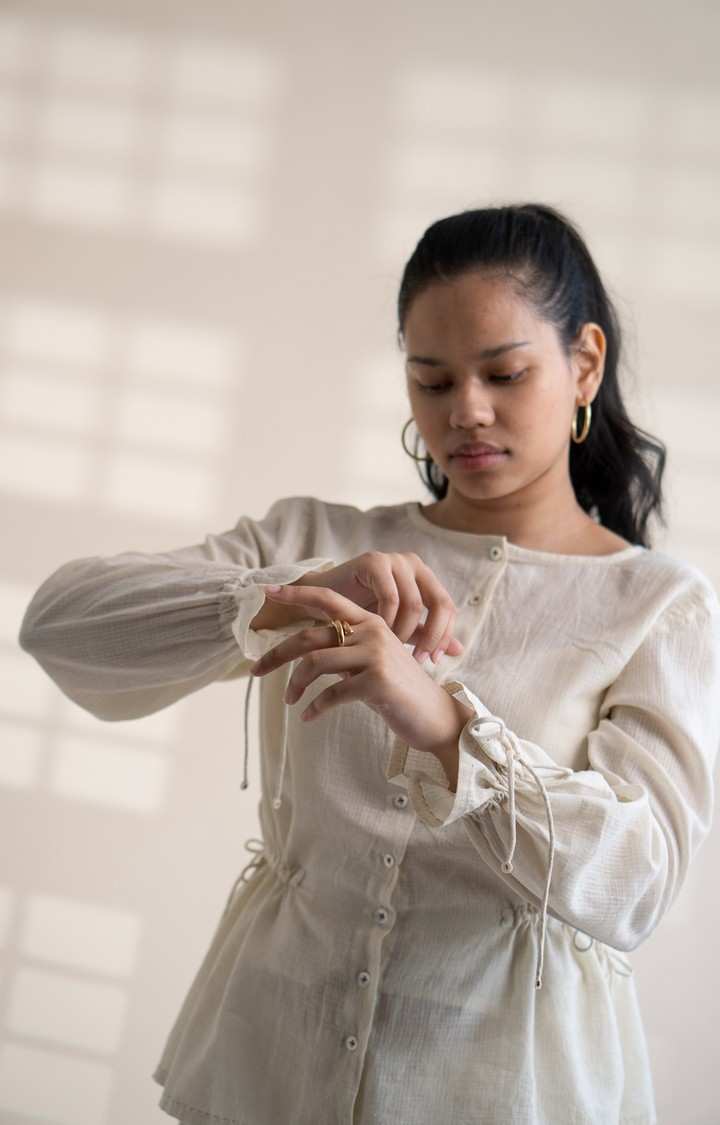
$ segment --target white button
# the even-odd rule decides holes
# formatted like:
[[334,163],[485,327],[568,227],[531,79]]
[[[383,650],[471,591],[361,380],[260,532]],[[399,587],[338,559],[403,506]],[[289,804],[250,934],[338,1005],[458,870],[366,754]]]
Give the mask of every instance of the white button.
[[493,545],[490,549],[489,553],[491,558],[497,561],[503,557],[503,553],[502,548],[498,545]]
[[392,867],[395,862],[394,855],[387,853],[383,857],[383,861],[387,867]]
[[366,987],[370,981],[370,973],[366,970],[361,970],[357,975],[357,980],[358,984],[362,987]]
[[348,1050],[355,1050],[358,1045],[358,1039],[353,1035],[348,1035],[345,1040],[345,1045]]
[[398,808],[404,808],[408,802],[408,798],[406,794],[402,793],[394,797],[393,802]]
[[383,907],[379,907],[375,912],[375,917],[376,921],[380,924],[384,924],[387,920],[389,915],[387,909]]

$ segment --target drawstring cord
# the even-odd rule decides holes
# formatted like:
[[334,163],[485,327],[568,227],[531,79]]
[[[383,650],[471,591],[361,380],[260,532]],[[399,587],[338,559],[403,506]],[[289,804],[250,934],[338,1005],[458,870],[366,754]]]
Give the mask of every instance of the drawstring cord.
[[[527,769],[534,779],[543,797],[547,818],[549,838],[548,865],[542,909],[541,932],[537,963],[535,990],[541,989],[545,947],[547,935],[547,911],[555,851],[555,836],[553,815],[546,787],[534,768],[522,758],[516,736],[496,717],[477,717],[472,723],[473,732],[479,735],[482,725],[491,722],[499,727],[499,739],[506,751],[505,758],[508,771],[509,809],[511,824],[511,840],[507,855],[501,866],[503,872],[509,874],[513,872],[513,860],[517,838],[515,791],[515,757]],[[281,766],[272,805],[276,810],[282,806],[282,787],[287,758],[287,705],[283,709],[283,738]],[[245,739],[243,777],[241,789],[248,789],[249,710],[250,698],[254,676],[249,676],[246,690],[244,724]],[[257,853],[242,870],[228,897],[228,906],[238,881],[244,880],[245,871],[258,867],[262,860],[263,841],[250,837],[245,843],[246,848]],[[547,765],[536,768],[553,770],[567,776],[574,771],[566,767]],[[290,662],[287,668],[286,687],[292,674],[294,662]],[[456,683],[440,685],[447,689],[460,687],[465,691],[464,686]],[[507,795],[503,793],[494,799],[503,800]],[[589,949],[595,939],[591,938],[590,944],[583,949]],[[259,844],[259,848],[250,847],[252,843]],[[575,939],[581,930],[575,929]]]
[[[282,805],[282,791],[287,758],[288,707],[284,705],[282,711],[282,745],[281,764],[272,805],[274,809],[279,809]],[[243,778],[240,788],[244,790],[249,787],[248,774],[249,728],[250,695],[255,676],[248,676],[248,682],[246,690],[244,714],[244,745]],[[286,666],[285,690],[294,671],[295,661],[290,661]]]
[[507,856],[501,867],[503,872],[512,874],[513,868],[512,860],[515,852],[517,838],[515,792],[515,755],[535,779],[543,797],[547,816],[549,836],[549,856],[542,910],[541,931],[535,986],[539,990],[542,986],[542,976],[546,935],[547,909],[555,849],[554,821],[548,795],[545,785],[532,766],[521,758],[515,735],[502,724],[500,735],[500,740],[506,750],[506,759],[508,766],[509,788],[509,808],[511,824],[511,840]]

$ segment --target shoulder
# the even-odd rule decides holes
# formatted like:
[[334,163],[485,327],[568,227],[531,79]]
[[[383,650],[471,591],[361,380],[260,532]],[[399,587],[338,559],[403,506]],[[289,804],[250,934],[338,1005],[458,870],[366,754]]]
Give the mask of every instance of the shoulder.
[[372,548],[374,544],[395,539],[407,505],[403,503],[380,505],[365,508],[349,503],[328,500],[314,495],[305,494],[280,497],[273,502],[261,522],[293,542],[300,537],[306,548],[327,553],[333,549],[355,553]]
[[296,502],[304,501],[306,517],[310,518],[318,524],[322,524],[340,535],[349,532],[355,533],[359,528],[376,529],[395,526],[402,519],[406,507],[405,503],[378,505],[365,508],[350,503],[326,500],[315,496],[293,497]]
[[715,622],[720,621],[720,603],[715,585],[705,572],[692,563],[663,550],[650,548],[642,551],[635,559],[634,578],[633,586],[638,599],[645,599],[650,605],[653,619],[660,625],[671,627],[681,622],[712,618]]

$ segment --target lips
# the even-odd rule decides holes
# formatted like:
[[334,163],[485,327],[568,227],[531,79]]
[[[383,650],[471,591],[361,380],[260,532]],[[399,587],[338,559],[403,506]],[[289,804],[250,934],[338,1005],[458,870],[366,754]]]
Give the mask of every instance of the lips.
[[486,443],[479,443],[474,445],[470,444],[461,445],[451,456],[460,456],[464,455],[469,456],[478,455],[486,453],[501,453],[506,451],[500,447]]

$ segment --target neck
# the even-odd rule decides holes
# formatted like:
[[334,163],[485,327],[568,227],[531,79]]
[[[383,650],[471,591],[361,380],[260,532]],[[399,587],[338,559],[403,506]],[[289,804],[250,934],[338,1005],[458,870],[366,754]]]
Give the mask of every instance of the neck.
[[498,497],[484,498],[469,497],[458,491],[450,481],[446,498],[423,509],[432,521],[443,527],[480,534],[502,535],[518,545],[533,549],[562,551],[582,538],[595,523],[578,503],[568,475],[558,483],[546,479],[549,473],[521,489]]

